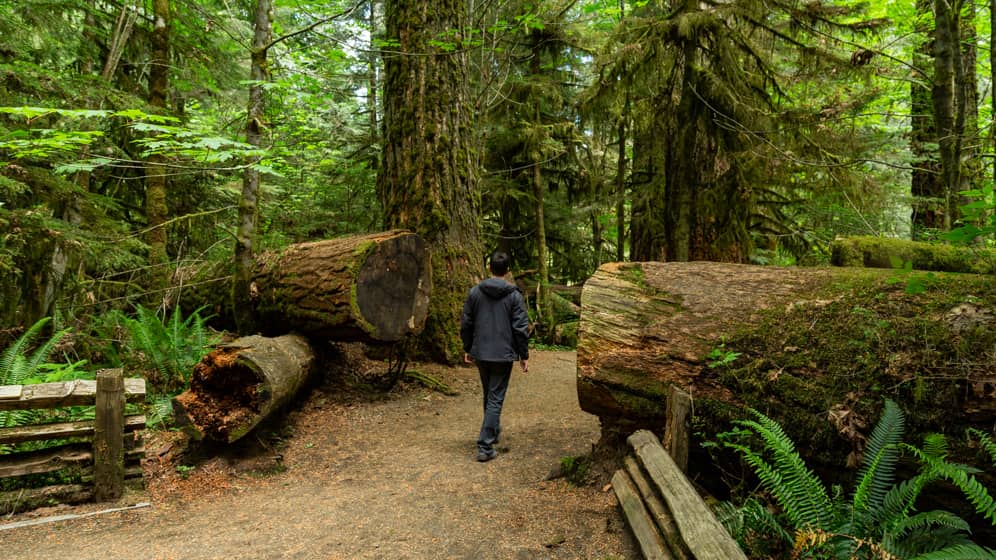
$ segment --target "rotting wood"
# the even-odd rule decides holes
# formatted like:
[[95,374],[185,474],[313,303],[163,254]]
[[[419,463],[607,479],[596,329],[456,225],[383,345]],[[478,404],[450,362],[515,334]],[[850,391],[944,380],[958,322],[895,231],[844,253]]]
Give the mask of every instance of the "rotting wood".
[[718,520],[652,433],[646,430],[638,430],[627,439],[640,464],[656,488],[674,519],[683,542],[696,560],[746,560],[746,556]]
[[279,252],[261,255],[253,275],[255,317],[262,333],[275,336],[294,331],[314,337],[330,338],[341,341],[396,342],[421,331],[427,316],[432,283],[428,250],[421,237],[408,231],[391,231],[291,245]]
[[682,540],[673,516],[651,485],[637,461],[631,456],[625,456],[624,461],[625,469],[631,480],[639,492],[643,500],[672,555],[677,560],[693,560],[692,556]]
[[[0,429],[0,444],[13,444],[31,441],[44,441],[56,439],[66,439],[82,437],[90,437],[94,432],[94,421],[78,421],[72,422],[31,425]],[[125,417],[124,432],[129,433],[144,429],[146,424],[146,417],[142,415],[130,415]]]
[[672,560],[672,556],[658,531],[637,490],[626,471],[620,469],[615,472],[611,481],[613,489],[625,514],[625,518],[631,529],[638,543],[643,556],[647,560]]
[[668,394],[664,437],[663,446],[682,472],[687,473],[690,439],[689,431],[692,402],[690,395],[672,384],[668,389]]
[[204,438],[231,443],[241,438],[267,417],[292,399],[305,385],[314,369],[315,353],[306,338],[298,335],[287,335],[271,338],[256,335],[241,338],[218,348],[207,355],[195,366],[189,390],[173,399],[176,422],[196,439]]
[[[71,381],[28,385],[0,386],[0,411],[56,408],[61,407],[94,405],[97,391],[97,382],[93,380],[75,380]],[[124,390],[127,403],[143,403],[146,391],[144,378],[126,378],[124,382]]]

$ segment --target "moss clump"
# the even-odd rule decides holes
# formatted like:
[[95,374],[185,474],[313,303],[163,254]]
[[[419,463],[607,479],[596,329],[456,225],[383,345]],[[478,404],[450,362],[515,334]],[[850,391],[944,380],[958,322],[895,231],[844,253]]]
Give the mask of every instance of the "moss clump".
[[996,250],[912,241],[901,239],[870,237],[855,237],[835,241],[832,247],[831,263],[838,266],[881,268],[897,268],[906,263],[912,263],[913,269],[936,271],[988,274],[996,271]]

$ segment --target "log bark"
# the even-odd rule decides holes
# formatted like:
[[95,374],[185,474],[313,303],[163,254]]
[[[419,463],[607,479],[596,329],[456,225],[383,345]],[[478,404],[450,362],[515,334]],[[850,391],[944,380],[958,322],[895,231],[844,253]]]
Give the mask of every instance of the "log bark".
[[254,307],[257,323],[264,334],[279,335],[294,331],[314,337],[327,337],[342,341],[395,342],[420,331],[425,323],[432,283],[429,256],[422,238],[410,232],[396,230],[387,232],[292,245],[281,252],[261,256],[253,278]]
[[697,398],[707,396],[726,401],[736,401],[736,395],[713,376],[701,375],[706,367],[705,357],[724,335],[755,318],[765,308],[780,305],[787,299],[831,274],[828,270],[801,269],[790,272],[786,269],[715,263],[610,263],[602,266],[583,288],[577,364],[579,397],[582,409],[604,418],[627,420],[663,428],[669,386],[675,384]]
[[196,439],[204,438],[230,443],[239,439],[272,414],[293,399],[306,384],[314,368],[315,352],[304,337],[297,335],[287,335],[275,338],[252,336],[240,338],[209,353],[194,369],[190,389],[174,398],[174,409],[178,424]]

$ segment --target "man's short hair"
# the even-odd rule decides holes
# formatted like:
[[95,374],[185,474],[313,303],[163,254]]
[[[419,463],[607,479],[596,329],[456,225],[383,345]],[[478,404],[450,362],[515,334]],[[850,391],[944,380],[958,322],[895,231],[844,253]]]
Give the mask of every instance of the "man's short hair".
[[510,256],[506,253],[502,251],[496,251],[490,258],[489,268],[492,273],[497,276],[504,276],[508,271],[510,267]]

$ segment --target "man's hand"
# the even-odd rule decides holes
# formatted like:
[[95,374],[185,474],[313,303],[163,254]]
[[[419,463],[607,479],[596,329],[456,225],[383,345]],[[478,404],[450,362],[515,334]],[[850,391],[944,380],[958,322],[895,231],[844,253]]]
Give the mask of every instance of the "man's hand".
[[469,364],[473,363],[473,361],[468,353],[464,353],[464,363]]
[[528,360],[526,359],[522,359],[524,360],[520,360],[520,365],[523,372],[528,372]]

